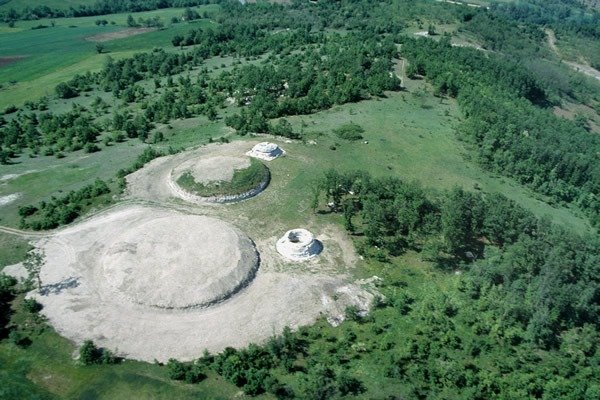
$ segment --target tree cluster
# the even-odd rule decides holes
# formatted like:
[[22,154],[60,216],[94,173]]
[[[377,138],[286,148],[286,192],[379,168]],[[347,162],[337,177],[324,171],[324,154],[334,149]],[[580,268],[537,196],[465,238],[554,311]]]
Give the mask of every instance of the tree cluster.
[[87,208],[96,203],[102,198],[109,203],[111,190],[104,181],[97,179],[93,184],[87,185],[80,189],[72,191],[61,197],[53,197],[48,201],[43,201],[35,206],[24,206],[19,208],[19,214],[21,217],[21,227],[25,229],[42,230],[53,229],[61,225],[67,224],[73,221]]
[[407,249],[422,251],[424,256],[444,265],[446,255],[468,262],[484,257],[487,246],[499,249],[498,255],[475,262],[467,277],[469,292],[474,300],[490,302],[487,306],[497,310],[496,318],[504,317],[506,323],[511,325],[514,333],[518,330],[521,339],[546,348],[560,346],[562,333],[569,329],[582,328],[591,324],[600,329],[600,276],[596,267],[600,259],[600,243],[597,236],[582,237],[537,219],[532,214],[500,194],[484,195],[468,192],[457,188],[444,194],[442,199],[434,198],[417,184],[407,184],[395,178],[374,179],[363,172],[341,174],[331,170],[325,174],[319,186],[331,210],[343,213],[347,228],[351,233],[363,235],[362,253],[378,257],[382,249],[394,257]]
[[35,20],[45,18],[68,18],[75,17],[96,16],[129,12],[140,12],[175,7],[190,7],[214,3],[217,1],[207,0],[102,0],[98,0],[93,3],[65,9],[58,9],[43,5],[32,7],[27,6],[20,10],[12,8],[6,11],[0,13],[0,19],[6,22],[21,20]]
[[453,47],[447,41],[415,40],[411,39],[404,42],[403,54],[407,56],[418,74],[426,76],[433,84],[438,94],[456,97],[466,118],[459,130],[461,136],[475,145],[480,163],[487,168],[515,178],[520,182],[557,201],[577,204],[586,212],[594,225],[600,224],[600,165],[597,161],[597,154],[600,149],[600,137],[592,135],[574,122],[555,116],[551,111],[537,105],[546,103],[545,93],[526,70],[514,63],[493,55],[487,56],[475,50]]
[[98,348],[92,340],[86,340],[80,348],[79,351],[79,360],[83,365],[106,364],[117,364],[120,360],[119,358],[114,356],[110,350],[103,348]]

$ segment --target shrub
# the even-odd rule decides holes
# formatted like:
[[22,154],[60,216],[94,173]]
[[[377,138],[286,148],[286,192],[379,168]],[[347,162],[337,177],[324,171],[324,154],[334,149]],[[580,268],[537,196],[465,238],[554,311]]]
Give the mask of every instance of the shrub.
[[34,299],[25,299],[23,303],[23,306],[25,310],[31,313],[36,313],[42,310],[43,306],[38,302]]
[[63,82],[56,86],[55,90],[59,98],[66,99],[77,97],[79,94],[77,90],[68,84]]
[[343,125],[338,128],[333,130],[334,134],[340,138],[345,140],[354,141],[363,139],[362,133],[364,133],[364,129],[359,125],[355,124],[351,122]]
[[103,364],[115,364],[121,360],[117,357],[110,351],[106,349],[97,347],[92,340],[86,340],[81,347],[79,351],[79,358],[80,362],[84,365]]

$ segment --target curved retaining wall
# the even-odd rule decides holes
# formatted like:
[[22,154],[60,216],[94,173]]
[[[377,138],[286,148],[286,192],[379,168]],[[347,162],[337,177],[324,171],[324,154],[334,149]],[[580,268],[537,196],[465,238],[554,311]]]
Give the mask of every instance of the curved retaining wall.
[[239,202],[255,196],[262,192],[269,184],[271,175],[269,170],[267,167],[267,172],[258,186],[248,191],[237,195],[204,197],[191,193],[185,190],[178,185],[172,171],[170,174],[168,183],[171,190],[176,196],[186,201],[199,204],[212,203],[222,204]]

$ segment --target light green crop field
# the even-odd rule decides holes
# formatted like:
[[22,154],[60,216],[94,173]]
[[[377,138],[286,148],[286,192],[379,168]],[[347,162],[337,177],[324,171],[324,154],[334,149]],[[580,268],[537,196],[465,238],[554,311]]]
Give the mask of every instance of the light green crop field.
[[0,0],[0,11],[8,10],[12,8],[16,10],[20,10],[27,7],[32,8],[38,6],[47,6],[54,9],[68,9],[71,7],[77,8],[81,5],[91,5],[95,3],[95,0],[26,0]]
[[[180,51],[171,45],[171,38],[177,34],[186,32],[195,27],[207,26],[214,23],[209,20],[202,20],[170,24],[171,17],[179,17],[184,9],[166,9],[132,14],[137,19],[142,18],[146,19],[159,16],[165,24],[165,28],[132,36],[103,41],[104,50],[103,54],[97,54],[96,41],[99,35],[104,35],[103,40],[110,39],[111,35],[123,30],[130,29],[126,25],[127,14],[116,14],[108,16],[29,21],[19,21],[14,29],[4,28],[0,31],[0,58],[17,58],[12,62],[0,66],[0,110],[11,104],[20,105],[28,100],[34,100],[46,94],[51,94],[58,83],[69,79],[77,73],[99,70],[108,56],[118,59],[129,56],[136,52],[162,47],[170,51]],[[219,8],[215,5],[196,7],[199,12],[213,12]],[[94,22],[99,19],[114,21],[116,25],[97,26]],[[42,29],[30,29],[39,25],[48,26]]]

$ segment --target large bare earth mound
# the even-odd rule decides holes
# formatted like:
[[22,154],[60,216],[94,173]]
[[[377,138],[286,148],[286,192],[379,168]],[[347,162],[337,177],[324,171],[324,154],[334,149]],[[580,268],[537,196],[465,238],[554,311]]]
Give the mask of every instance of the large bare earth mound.
[[162,216],[158,215],[148,220],[144,218],[136,218],[128,222],[127,229],[104,240],[104,252],[99,259],[104,277],[113,288],[132,302],[154,307],[182,309],[207,306],[227,298],[253,277],[258,267],[258,256],[252,242],[240,231],[221,221],[209,217],[169,213]]
[[173,176],[177,177],[186,172],[190,172],[196,181],[206,184],[217,181],[231,181],[235,170],[247,168],[250,166],[250,159],[246,157],[218,156],[208,158],[187,160],[173,170]]

